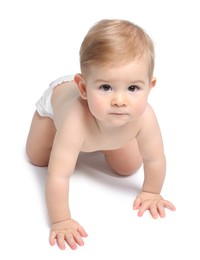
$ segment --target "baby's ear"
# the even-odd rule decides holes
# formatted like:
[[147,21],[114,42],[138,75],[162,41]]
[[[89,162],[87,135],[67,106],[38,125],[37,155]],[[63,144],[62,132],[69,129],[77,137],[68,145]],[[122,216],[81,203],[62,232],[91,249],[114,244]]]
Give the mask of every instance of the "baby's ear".
[[84,79],[83,78],[82,74],[76,74],[74,77],[74,81],[76,84],[79,90],[80,94],[81,97],[86,100],[87,98],[86,84]]
[[153,77],[150,83],[150,88],[151,90],[154,86],[155,87],[157,81],[155,77]]

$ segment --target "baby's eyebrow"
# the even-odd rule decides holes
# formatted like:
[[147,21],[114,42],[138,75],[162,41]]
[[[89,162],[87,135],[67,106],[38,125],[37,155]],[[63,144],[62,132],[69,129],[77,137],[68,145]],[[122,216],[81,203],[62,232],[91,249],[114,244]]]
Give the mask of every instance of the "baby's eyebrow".
[[137,83],[145,84],[145,81],[141,80],[134,80],[136,81],[131,81],[131,84],[139,84]]
[[[132,81],[131,81],[127,84],[133,84],[131,85],[136,84],[145,84],[145,81],[141,80],[134,80]],[[94,81],[96,82],[94,83],[106,83],[104,82],[109,83],[113,81],[109,80],[103,79],[98,79]]]
[[98,79],[94,81],[96,82],[94,83],[101,83],[108,82],[106,83],[112,82],[110,80],[102,79]]

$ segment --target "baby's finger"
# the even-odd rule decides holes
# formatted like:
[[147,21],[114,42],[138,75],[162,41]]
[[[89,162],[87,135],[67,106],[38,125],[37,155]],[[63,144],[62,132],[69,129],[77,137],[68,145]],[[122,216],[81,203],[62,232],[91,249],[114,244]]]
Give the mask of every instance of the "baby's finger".
[[74,250],[77,249],[77,246],[73,236],[71,233],[67,233],[65,236],[65,239],[68,244],[70,247],[70,248]]
[[51,246],[54,246],[55,244],[56,233],[53,231],[50,233],[49,240],[49,242]]
[[165,207],[173,211],[177,210],[176,209],[176,207],[170,202],[166,200],[165,199],[162,203],[164,207]]
[[147,201],[145,202],[143,202],[138,211],[138,216],[141,217],[142,217],[144,213],[148,208],[149,210],[149,202]]
[[151,214],[154,219],[157,219],[158,217],[158,212],[156,203],[151,203],[149,209]]
[[158,212],[161,218],[164,218],[165,216],[165,210],[163,204],[160,202],[157,203]]
[[66,248],[65,245],[64,234],[63,233],[59,233],[57,236],[57,242],[60,249],[63,250]]
[[75,231],[73,234],[74,239],[79,246],[83,246],[84,245],[84,241],[83,241],[79,232]]
[[78,230],[78,231],[82,237],[87,237],[88,235],[82,226],[79,226],[77,230]]
[[141,205],[141,201],[140,197],[136,197],[136,198],[133,205],[133,209],[137,210],[140,206]]

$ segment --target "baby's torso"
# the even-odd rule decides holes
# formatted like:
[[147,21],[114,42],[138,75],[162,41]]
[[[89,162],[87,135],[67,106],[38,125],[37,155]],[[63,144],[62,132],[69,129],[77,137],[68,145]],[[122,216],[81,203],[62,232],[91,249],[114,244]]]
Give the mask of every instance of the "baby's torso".
[[[62,127],[66,117],[70,118],[73,112],[73,118],[78,118],[80,124],[79,126],[80,128],[79,135],[82,135],[84,141],[81,147],[81,151],[86,152],[90,152],[102,150],[106,150],[119,149],[127,143],[134,139],[137,135],[140,129],[141,124],[139,120],[132,122],[118,128],[114,128],[110,130],[102,132],[99,128],[94,118],[90,112],[86,101],[81,99],[79,92],[75,83],[73,82],[65,82],[56,87],[53,93],[52,98],[52,105],[54,113],[54,121],[57,128]],[[73,120],[71,120],[69,124],[73,124]],[[68,123],[70,121],[66,120]],[[73,137],[76,138],[76,136]]]
[[126,144],[132,140],[136,137],[136,133],[128,131],[120,130],[122,131],[118,132],[107,134],[98,133],[98,131],[95,135],[94,131],[87,140],[86,144],[83,148],[82,151],[88,152],[97,151],[102,150],[100,151],[110,150],[114,150],[118,149],[122,147]]

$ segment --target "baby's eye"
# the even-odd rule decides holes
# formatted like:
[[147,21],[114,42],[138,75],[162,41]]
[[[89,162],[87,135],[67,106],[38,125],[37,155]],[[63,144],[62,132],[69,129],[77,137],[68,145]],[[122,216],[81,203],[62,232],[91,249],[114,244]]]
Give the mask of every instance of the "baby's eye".
[[106,91],[110,91],[112,89],[110,85],[105,84],[101,86],[100,85],[100,89],[106,92]]
[[135,85],[132,85],[128,87],[128,90],[132,92],[134,92],[139,89],[139,87]]

